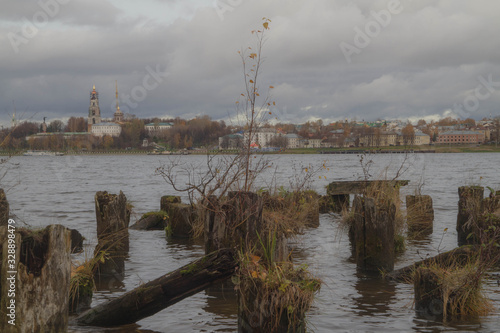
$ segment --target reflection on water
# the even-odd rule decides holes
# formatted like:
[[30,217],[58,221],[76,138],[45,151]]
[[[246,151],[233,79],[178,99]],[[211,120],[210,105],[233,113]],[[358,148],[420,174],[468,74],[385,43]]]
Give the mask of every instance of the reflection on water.
[[[495,278],[485,282],[486,291],[496,307],[495,313],[479,320],[445,324],[417,317],[413,308],[413,286],[388,282],[356,275],[356,266],[349,258],[351,254],[347,233],[339,230],[338,215],[321,215],[320,226],[290,241],[295,263],[308,265],[311,271],[323,280],[324,284],[307,316],[310,327],[316,332],[373,332],[438,332],[442,331],[493,332],[497,330],[500,319],[500,289]],[[97,243],[94,204],[94,192],[104,190],[117,194],[121,189],[134,206],[136,220],[145,212],[158,210],[161,196],[177,194],[154,174],[154,169],[167,160],[167,156],[64,156],[56,158],[43,158],[16,157],[11,160],[14,164],[2,181],[2,188],[13,188],[6,193],[12,212],[32,226],[42,226],[57,223],[79,230],[86,238],[85,246],[89,255]],[[410,185],[401,189],[402,196],[414,193],[416,186],[424,181],[422,193],[432,196],[435,210],[434,233],[428,237],[407,241],[407,251],[396,259],[396,269],[425,258],[454,248],[458,240],[455,229],[459,186],[475,183],[500,188],[497,171],[490,166],[498,164],[498,154],[416,154],[410,158],[410,168],[401,178],[410,180]],[[237,330],[237,297],[231,285],[211,287],[135,324],[113,329],[71,326],[69,332],[233,332]],[[116,297],[142,284],[183,266],[204,255],[203,242],[184,239],[166,239],[164,231],[142,231],[130,230],[130,252],[125,261],[125,274],[122,288],[98,291],[94,295],[92,306]],[[263,186],[272,182],[286,187],[297,172],[310,165],[328,164],[330,170],[323,173],[311,186],[321,194],[325,194],[325,186],[331,181],[360,179],[364,175],[357,156],[343,155],[281,155],[270,157],[280,172],[269,171],[259,181]],[[367,156],[374,161],[371,173],[377,176],[388,166],[389,179],[399,166],[404,156],[398,155]],[[182,159],[203,165],[204,156],[186,156]],[[82,260],[85,254],[71,258]]]
[[358,276],[355,286],[359,296],[354,298],[355,313],[359,316],[375,316],[382,315],[389,316],[391,315],[390,306],[395,297],[395,283],[393,283],[384,279]]

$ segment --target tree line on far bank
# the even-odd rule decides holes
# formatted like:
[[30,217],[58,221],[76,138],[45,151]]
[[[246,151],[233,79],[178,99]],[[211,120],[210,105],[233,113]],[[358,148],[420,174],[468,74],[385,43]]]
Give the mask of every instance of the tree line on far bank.
[[[162,119],[157,118],[141,119],[133,117],[122,124],[122,131],[119,137],[97,137],[86,135],[87,129],[87,120],[83,117],[72,117],[65,123],[60,120],[54,120],[45,125],[38,122],[24,121],[13,127],[0,130],[0,150],[19,150],[23,149],[44,150],[107,150],[112,149],[141,148],[144,139],[161,145],[168,149],[187,149],[201,147],[212,149],[218,146],[218,138],[232,133],[245,131],[243,126],[228,125],[223,121],[214,121],[208,116],[202,116],[188,120],[180,118]],[[377,133],[385,129],[384,123],[379,127],[360,126],[355,121],[347,122],[338,121],[325,125],[322,120],[316,120],[299,125],[280,123],[272,124],[265,124],[264,127],[274,128],[283,133],[295,133],[304,138],[313,138],[324,139],[329,137],[333,131],[342,130],[342,134],[335,139],[340,142],[350,137],[359,137],[371,135],[376,139]],[[435,122],[427,122],[421,118],[415,125],[408,123],[402,128],[402,134],[410,143],[416,129],[431,136],[431,141],[436,141],[438,134],[438,127],[460,125],[473,129],[477,123],[471,118],[463,120],[447,117]],[[167,122],[173,124],[170,128],[150,133],[145,129],[145,124]],[[492,140],[497,140],[499,129],[499,119],[496,118],[492,134]],[[40,137],[36,137],[31,135],[43,132],[45,126],[45,132],[53,134]],[[286,146],[286,142],[275,142],[276,146]],[[284,139],[279,137],[274,140]]]

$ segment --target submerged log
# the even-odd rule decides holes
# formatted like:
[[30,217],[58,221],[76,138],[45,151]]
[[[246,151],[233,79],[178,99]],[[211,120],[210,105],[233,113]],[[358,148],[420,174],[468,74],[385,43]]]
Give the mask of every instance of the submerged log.
[[356,196],[353,203],[353,209],[354,213],[352,231],[351,231],[354,242],[354,252],[358,269],[365,273],[378,273],[381,271],[389,272],[393,270],[394,266],[395,250],[394,251],[395,215],[396,209],[394,203],[387,203],[383,205],[378,205],[373,198]]
[[474,244],[478,241],[474,235],[475,227],[482,212],[482,202],[484,195],[484,188],[479,186],[463,186],[458,188],[459,199],[458,206],[457,225],[456,227],[458,239],[458,245],[460,246],[468,244]]
[[387,279],[393,280],[401,282],[410,282],[416,269],[422,266],[429,266],[434,264],[438,264],[444,267],[449,266],[456,264],[464,265],[469,261],[471,257],[477,253],[477,247],[471,246],[463,246],[417,262],[413,264],[394,271],[386,275]]
[[8,247],[9,242],[5,241],[0,249],[1,265],[0,282],[1,286],[0,303],[1,308],[0,325],[0,331],[5,333],[16,332],[66,332],[68,324],[68,313],[71,259],[70,254],[70,231],[61,225],[51,225],[42,230],[36,230],[16,229],[14,234],[6,226],[0,227],[0,240],[13,239],[14,248]]
[[433,232],[433,228],[434,214],[432,198],[428,195],[407,195],[406,198],[407,218],[409,233],[414,236],[428,235]]
[[3,189],[0,188],[0,226],[4,226],[8,225],[9,213],[9,204],[7,200],[6,195]]
[[237,265],[233,251],[228,249],[221,249],[206,256],[134,289],[108,302],[99,305],[85,312],[76,319],[78,323],[84,325],[103,326],[107,327],[133,323],[152,315],[171,305],[176,303],[196,293],[217,282],[225,279],[232,275]]

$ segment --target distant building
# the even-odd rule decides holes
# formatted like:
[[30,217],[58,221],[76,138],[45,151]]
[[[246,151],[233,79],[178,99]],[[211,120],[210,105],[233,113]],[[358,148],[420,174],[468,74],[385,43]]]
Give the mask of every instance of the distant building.
[[115,137],[119,136],[121,133],[121,126],[118,124],[111,122],[100,122],[102,123],[93,124],[91,128],[91,131],[92,135],[101,137],[105,135],[107,135]]
[[298,135],[294,133],[289,133],[291,134],[286,134],[285,137],[287,140],[287,147],[288,149],[292,149],[299,148],[302,138]]
[[[268,147],[270,146],[270,142],[274,137],[278,136],[276,129],[272,128],[261,128],[253,133],[251,140],[251,142],[256,144],[262,148]],[[245,141],[247,142],[249,134],[246,131],[245,136]]]
[[149,123],[145,125],[145,128],[148,133],[150,136],[154,136],[158,134],[160,132],[167,129],[171,128],[173,125],[173,123],[167,122],[160,122],[156,123]]
[[94,84],[93,89],[90,93],[90,105],[88,113],[88,132],[92,132],[92,129],[91,131],[93,125],[101,123],[101,115],[99,105],[99,95],[95,88]]
[[231,134],[223,136],[224,137],[219,137],[219,149],[239,149],[243,147],[243,140],[244,138],[242,134],[236,133],[235,134]]
[[485,134],[477,131],[450,131],[439,134],[438,138],[437,143],[442,144],[480,144],[484,142],[485,138]]
[[304,139],[303,142],[302,146],[305,148],[321,148],[321,145],[322,139]]
[[417,131],[415,132],[414,141],[414,145],[429,145],[430,143],[430,139],[431,139],[429,135],[422,132]]

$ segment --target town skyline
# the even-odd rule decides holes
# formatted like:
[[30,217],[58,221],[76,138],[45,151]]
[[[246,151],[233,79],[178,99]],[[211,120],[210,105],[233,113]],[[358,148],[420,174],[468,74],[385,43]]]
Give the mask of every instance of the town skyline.
[[264,1],[159,1],[147,0],[138,4],[131,1],[106,0],[90,5],[72,1],[53,0],[45,2],[6,3],[0,14],[0,38],[6,47],[0,49],[0,124],[9,127],[14,108],[19,119],[64,119],[80,116],[88,106],[87,93],[94,83],[102,95],[102,114],[110,118],[114,110],[115,79],[123,98],[119,101],[123,112],[134,114],[141,118],[192,118],[207,114],[213,119],[225,119],[234,112],[234,103],[244,88],[241,73],[241,60],[236,52],[254,44],[250,31],[258,28],[264,15],[272,21],[265,47],[261,86],[274,85],[272,96],[277,105],[275,111],[283,122],[298,123],[320,119],[329,122],[349,118],[370,120],[383,119],[437,119],[452,116],[477,119],[497,115],[500,108],[500,42],[497,37],[500,25],[495,14],[500,10],[500,3],[484,1],[472,3],[465,1],[385,1],[359,2],[322,0],[312,3],[277,1],[270,4]]

